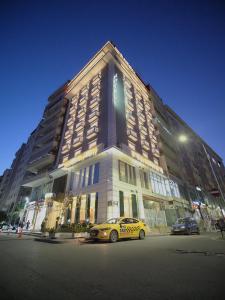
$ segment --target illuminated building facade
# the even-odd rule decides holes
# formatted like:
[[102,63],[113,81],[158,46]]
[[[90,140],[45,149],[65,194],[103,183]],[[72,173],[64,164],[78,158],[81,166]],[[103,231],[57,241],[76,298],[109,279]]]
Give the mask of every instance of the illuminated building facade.
[[[63,224],[81,223],[87,221],[94,223],[101,222],[108,218],[123,216],[141,218],[152,228],[166,227],[172,225],[178,217],[193,215],[193,203],[200,199],[200,193],[203,198],[209,197],[208,191],[215,188],[215,176],[211,174],[212,168],[206,167],[206,173],[198,172],[199,180],[191,180],[196,166],[193,162],[189,168],[187,159],[194,160],[194,156],[189,147],[189,159],[185,158],[184,145],[179,145],[177,141],[178,134],[186,134],[190,137],[190,128],[166,106],[150,86],[146,86],[115,46],[111,42],[107,42],[103,47],[75,77],[60,88],[50,97],[42,120],[36,130],[36,137],[27,170],[34,174],[23,182],[23,186],[32,188],[29,205],[27,205],[25,219],[30,221],[34,230],[39,230],[44,219],[47,223],[47,227],[54,227],[57,222]],[[204,144],[218,165],[215,170],[224,191],[224,168],[221,158],[210,148]],[[215,213],[204,212],[203,207],[200,211],[201,216],[216,218],[220,215],[224,204],[221,199],[220,210]],[[217,202],[213,200],[208,202],[213,203],[218,207]],[[200,144],[204,142],[199,137]],[[192,136],[198,136],[192,132]]]

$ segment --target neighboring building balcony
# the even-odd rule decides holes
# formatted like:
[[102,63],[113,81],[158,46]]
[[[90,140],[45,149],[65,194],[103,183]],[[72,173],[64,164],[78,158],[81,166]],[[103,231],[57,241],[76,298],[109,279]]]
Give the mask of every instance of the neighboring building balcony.
[[146,114],[147,118],[151,120],[152,118],[153,117],[151,112],[149,110]]
[[65,134],[64,138],[67,139],[71,137],[73,133],[73,130],[67,130],[65,133]]
[[97,111],[95,111],[91,113],[88,118],[88,122],[90,122],[90,123],[96,120],[99,116],[99,112]]
[[83,142],[83,137],[81,136],[76,137],[73,141],[73,146],[77,147],[78,146],[82,144]]
[[37,171],[42,169],[47,166],[52,164],[53,163],[55,159],[55,155],[51,153],[41,153],[40,151],[39,155],[30,162],[29,163],[27,169],[28,170],[32,172],[37,172]]
[[138,138],[137,139],[137,134],[134,130],[130,129],[128,129],[127,132],[128,138],[136,142]]
[[91,139],[92,137],[96,136],[99,131],[98,127],[95,126],[91,128],[87,131],[87,139]]
[[74,117],[75,114],[77,109],[77,106],[74,106],[74,105],[70,107],[70,109],[69,113],[70,117]]
[[41,148],[44,144],[48,144],[54,141],[57,137],[56,133],[55,135],[55,129],[54,131],[50,131],[49,134],[42,136],[37,138],[37,140],[35,144],[38,146],[38,144]]

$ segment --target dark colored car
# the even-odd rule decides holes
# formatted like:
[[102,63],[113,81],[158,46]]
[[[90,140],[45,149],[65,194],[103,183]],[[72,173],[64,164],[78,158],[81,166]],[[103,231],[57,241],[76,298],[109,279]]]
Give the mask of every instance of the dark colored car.
[[171,234],[191,234],[193,233],[200,234],[199,226],[198,226],[197,222],[193,218],[187,217],[186,218],[182,218],[178,219],[174,225],[172,225],[171,232]]

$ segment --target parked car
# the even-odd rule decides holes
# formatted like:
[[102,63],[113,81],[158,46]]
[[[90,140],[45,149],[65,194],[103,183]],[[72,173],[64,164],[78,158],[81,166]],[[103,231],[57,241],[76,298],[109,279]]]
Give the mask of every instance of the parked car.
[[198,225],[196,221],[192,218],[188,217],[184,218],[179,218],[173,226],[172,224],[171,233],[172,234],[191,234],[193,233],[200,234],[200,230]]

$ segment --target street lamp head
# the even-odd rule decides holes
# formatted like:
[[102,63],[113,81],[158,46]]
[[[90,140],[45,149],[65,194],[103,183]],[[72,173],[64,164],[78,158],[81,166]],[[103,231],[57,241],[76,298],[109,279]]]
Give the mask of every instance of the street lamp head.
[[183,134],[178,137],[179,142],[183,143],[187,142],[188,139],[186,135]]

